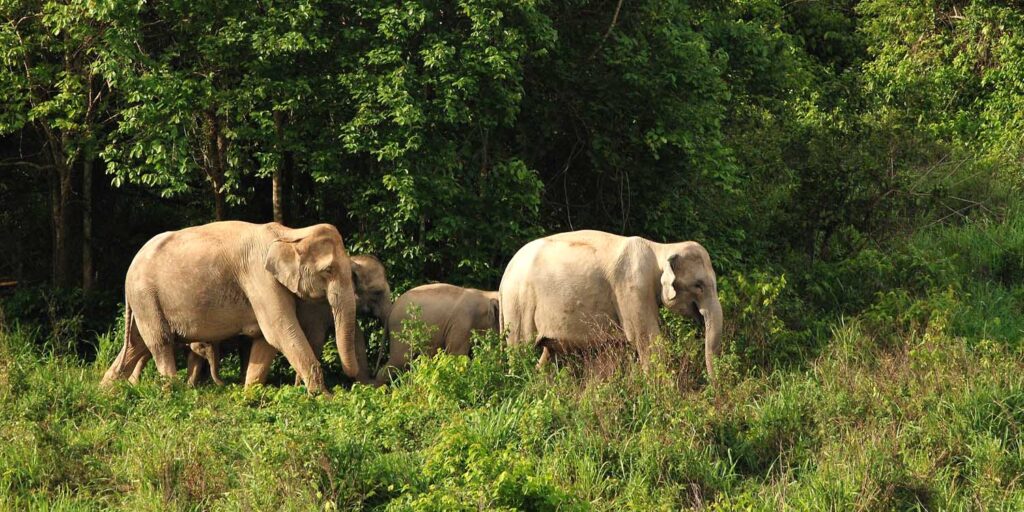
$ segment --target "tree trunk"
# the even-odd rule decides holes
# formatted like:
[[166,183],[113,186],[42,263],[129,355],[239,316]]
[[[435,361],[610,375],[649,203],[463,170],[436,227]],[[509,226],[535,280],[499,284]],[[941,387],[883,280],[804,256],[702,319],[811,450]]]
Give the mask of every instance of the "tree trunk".
[[274,171],[272,178],[272,190],[273,218],[274,222],[286,224],[284,212],[284,200],[283,195],[284,183],[283,169],[280,167]]
[[92,159],[87,157],[83,162],[82,194],[82,287],[84,291],[88,292],[93,288],[94,278],[92,243],[92,178],[94,163]]
[[70,208],[73,192],[72,181],[74,168],[62,160],[55,159],[53,177],[51,189],[51,217],[53,232],[52,265],[53,284],[58,287],[68,287],[72,285],[69,270],[70,261],[69,240],[71,232],[71,221]]
[[218,222],[226,219],[226,206],[223,187],[226,167],[226,140],[220,128],[220,124],[215,112],[210,110],[206,112],[208,131],[208,152],[206,165],[204,166],[211,183],[215,202],[215,215]]
[[274,111],[274,117],[277,148],[279,152],[280,162],[272,177],[272,197],[274,221],[285,225],[290,221],[288,195],[293,165],[293,155],[285,146],[284,130],[285,118],[284,112]]

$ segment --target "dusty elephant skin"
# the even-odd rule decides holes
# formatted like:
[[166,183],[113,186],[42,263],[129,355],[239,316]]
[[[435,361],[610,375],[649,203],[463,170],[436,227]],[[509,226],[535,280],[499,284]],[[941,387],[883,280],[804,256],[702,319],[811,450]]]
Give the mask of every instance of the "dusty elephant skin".
[[[356,309],[358,314],[365,317],[373,317],[385,323],[392,306],[391,291],[384,266],[377,258],[371,255],[351,256],[352,277],[356,295]],[[326,304],[299,302],[297,306],[297,315],[300,325],[319,361],[326,341],[328,329],[333,323],[331,308]],[[264,384],[277,351],[257,335],[258,344],[247,343],[239,347],[242,364],[242,375],[252,374],[253,378],[247,382]],[[198,372],[206,366],[210,368],[210,375],[215,384],[222,385],[219,375],[219,361],[224,348],[215,344],[198,342],[189,344],[189,383],[194,386],[202,376]],[[368,368],[365,337],[357,324],[355,330],[357,354],[361,367]],[[301,377],[297,372],[295,385],[301,384]],[[146,363],[144,358],[140,364]]]
[[[368,368],[360,364],[355,333],[355,298],[351,264],[337,228],[325,223],[295,230],[276,223],[260,225],[228,220],[161,234],[148,241],[135,257],[126,275],[125,298],[126,335],[122,350],[104,376],[104,385],[127,377],[147,353],[151,354],[161,375],[171,378],[176,372],[174,345],[189,342],[219,343],[238,334],[254,338],[254,342],[281,351],[303,379],[311,393],[326,392],[321,366],[298,320],[307,303],[331,308],[339,352],[345,374],[362,382],[368,381]],[[257,376],[247,371],[247,385]]]
[[428,354],[434,354],[439,348],[456,355],[469,355],[472,330],[498,330],[498,293],[439,283],[420,286],[410,290],[396,300],[387,322],[387,337],[389,341],[389,361],[377,372],[376,383],[381,384],[389,382],[397,369],[407,367],[409,360],[409,345],[402,341],[403,322],[411,318],[413,310],[419,309],[419,319],[432,328],[432,334],[427,349]]
[[713,360],[721,351],[722,311],[717,292],[716,276],[707,251],[697,242],[661,244],[638,237],[626,237],[593,230],[583,230],[553,235],[527,243],[513,257],[506,268],[500,285],[501,329],[508,334],[509,344],[532,343],[543,349],[539,366],[547,361],[553,351],[587,347],[624,337],[637,350],[643,367],[649,365],[653,339],[661,334],[658,309],[663,305],[674,312],[703,320],[705,327],[705,356],[709,378],[713,379]]

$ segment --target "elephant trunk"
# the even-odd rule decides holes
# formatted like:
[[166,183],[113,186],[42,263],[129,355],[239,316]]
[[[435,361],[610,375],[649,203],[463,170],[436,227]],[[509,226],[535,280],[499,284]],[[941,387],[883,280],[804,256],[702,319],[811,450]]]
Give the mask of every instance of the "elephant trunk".
[[721,354],[722,346],[722,339],[723,317],[722,308],[719,300],[717,294],[713,294],[705,300],[705,304],[700,308],[700,313],[704,321],[705,333],[705,353],[706,365],[709,379],[714,382],[715,378],[713,367],[713,362],[714,358]]
[[386,295],[388,296],[380,308],[379,319],[383,325],[386,325],[394,304],[390,298],[390,292]]
[[355,329],[356,299],[350,282],[347,286],[343,283],[332,283],[328,292],[328,300],[331,306],[335,326],[336,342],[344,373],[350,378],[362,382],[367,382],[366,371],[359,362],[356,345],[359,341],[356,336]]

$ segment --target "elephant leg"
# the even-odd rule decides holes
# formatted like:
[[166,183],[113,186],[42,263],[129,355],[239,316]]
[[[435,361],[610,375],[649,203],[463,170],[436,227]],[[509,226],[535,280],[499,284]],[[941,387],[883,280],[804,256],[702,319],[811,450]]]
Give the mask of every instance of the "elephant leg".
[[190,344],[187,360],[187,382],[190,387],[196,387],[201,377],[200,373],[204,366],[204,359]]
[[[322,393],[329,394],[324,383],[322,367],[315,355],[296,317],[294,297],[283,296],[268,304],[254,304],[257,320],[262,334],[267,343],[281,352],[302,377],[309,393]],[[253,376],[247,376],[247,381],[252,381]],[[250,370],[254,366],[250,360]]]
[[264,384],[268,374],[272,363],[278,352],[275,348],[270,345],[264,338],[253,338],[245,373],[244,385],[247,387],[254,384]]
[[389,359],[377,372],[374,383],[377,385],[389,384],[397,374],[399,370],[407,367],[409,362],[409,345],[397,339],[393,334],[389,343]]
[[550,360],[551,356],[551,350],[545,343],[542,347],[542,353],[540,358],[536,366],[537,370],[544,368]]
[[131,375],[128,380],[132,385],[138,384],[141,378],[141,374],[142,374],[146,365],[152,357],[147,348],[146,353],[141,356],[136,364],[134,369]]
[[126,308],[126,332],[124,345],[101,381],[101,385],[106,386],[117,380],[122,380],[137,372],[141,374],[141,368],[137,368],[140,363],[144,366],[146,358],[150,357],[150,352],[145,343],[135,317],[132,312],[132,308],[129,304]]
[[622,330],[629,344],[633,346],[638,355],[641,368],[645,371],[649,370],[651,361],[656,359],[655,354],[659,352],[660,342],[656,339],[660,334],[660,321],[657,304],[647,304],[651,299],[640,294],[636,290],[630,289],[626,291],[620,291],[615,295],[619,304],[627,305],[619,314],[622,321]]
[[[323,349],[326,343],[328,324],[323,321],[323,311],[314,307],[305,307],[300,306],[297,313],[304,332],[317,361],[321,361]],[[365,363],[365,341],[357,324],[355,329],[357,356],[361,347],[363,356],[360,362],[362,368],[369,368]],[[296,373],[294,385],[298,386],[302,384],[302,376],[296,367]]]
[[146,342],[146,346],[152,355],[158,371],[164,377],[171,378],[175,376],[177,372],[174,350],[173,337],[169,331],[161,326],[155,326],[149,325],[140,321],[138,326],[143,338]]

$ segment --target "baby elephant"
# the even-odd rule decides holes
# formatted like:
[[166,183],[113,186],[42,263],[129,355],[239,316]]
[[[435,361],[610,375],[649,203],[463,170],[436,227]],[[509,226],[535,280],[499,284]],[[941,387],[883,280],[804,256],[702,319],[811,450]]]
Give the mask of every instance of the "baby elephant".
[[426,353],[432,355],[442,348],[449,353],[457,355],[469,355],[471,332],[477,330],[497,330],[499,309],[498,292],[464,288],[448,284],[438,283],[416,287],[406,292],[396,300],[388,318],[386,330],[389,341],[389,360],[376,374],[376,385],[390,382],[396,370],[405,368],[409,362],[409,346],[403,339],[403,321],[415,318],[414,311],[419,310],[418,318],[432,331]]
[[209,375],[215,383],[220,386],[224,385],[219,374],[219,364],[223,353],[236,349],[239,355],[242,379],[244,383],[244,376],[252,343],[248,338],[239,336],[220,343],[193,342],[188,344],[187,365],[187,381],[190,386],[196,386],[205,375],[202,371],[207,367],[209,368]]

